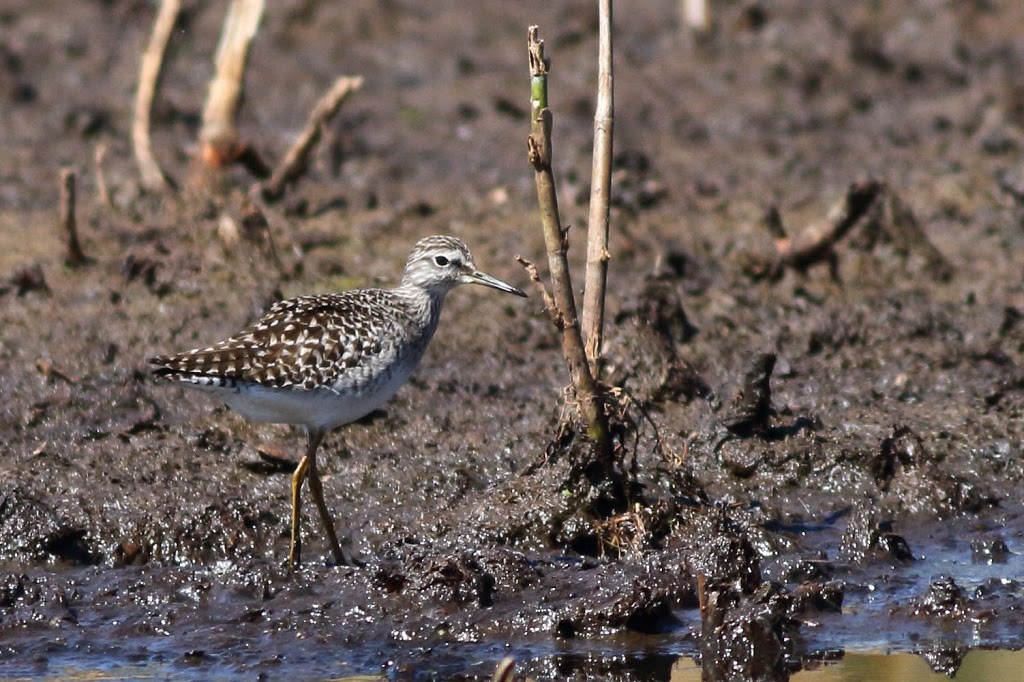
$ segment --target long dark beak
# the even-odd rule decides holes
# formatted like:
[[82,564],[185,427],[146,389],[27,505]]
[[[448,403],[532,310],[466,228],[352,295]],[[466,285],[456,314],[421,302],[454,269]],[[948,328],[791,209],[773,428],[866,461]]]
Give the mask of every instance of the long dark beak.
[[496,278],[479,271],[473,271],[463,275],[463,282],[479,284],[521,297],[527,297],[526,293]]

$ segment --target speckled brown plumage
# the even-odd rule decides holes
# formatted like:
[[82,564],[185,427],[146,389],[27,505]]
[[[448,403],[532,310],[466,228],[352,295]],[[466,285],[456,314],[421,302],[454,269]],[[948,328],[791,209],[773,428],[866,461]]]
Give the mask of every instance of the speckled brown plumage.
[[416,350],[430,339],[424,337],[433,320],[414,320],[410,304],[402,297],[381,289],[361,289],[342,293],[299,297],[279,302],[256,323],[228,339],[212,346],[175,355],[154,358],[150,361],[158,365],[155,375],[188,383],[233,388],[240,383],[250,383],[272,388],[310,390],[327,387],[335,391],[363,390],[383,368],[397,361],[400,355]]

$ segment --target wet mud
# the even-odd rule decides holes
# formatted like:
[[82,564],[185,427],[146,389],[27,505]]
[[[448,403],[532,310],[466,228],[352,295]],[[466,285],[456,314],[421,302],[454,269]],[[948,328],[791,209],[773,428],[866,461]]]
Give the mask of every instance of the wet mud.
[[[270,2],[246,75],[240,132],[269,159],[280,158],[322,91],[341,73],[362,74],[367,84],[341,108],[303,180],[266,213],[269,238],[249,239],[244,228],[246,171],[232,169],[214,194],[190,186],[191,160],[223,7],[187,6],[154,112],[154,150],[180,188],[172,197],[144,193],[131,156],[130,116],[138,60],[154,16],[151,3],[113,0],[63,5],[15,1],[0,10],[0,522],[0,677],[47,678],[82,669],[192,679],[316,679],[380,673],[394,679],[487,679],[505,654],[534,679],[669,679],[680,654],[698,659],[706,679],[780,679],[856,650],[883,649],[920,653],[934,670],[953,675],[974,648],[1021,648],[1024,565],[1022,413],[1024,406],[1024,54],[1019,35],[1024,9],[1015,2],[718,3],[713,33],[697,39],[680,28],[675,2],[617,8],[616,110],[609,309],[603,377],[617,388],[622,483],[614,499],[578,475],[587,441],[564,423],[566,374],[557,337],[536,295],[522,302],[467,286],[449,296],[438,334],[417,374],[384,409],[329,436],[320,457],[327,501],[362,568],[334,567],[314,516],[305,518],[305,565],[287,574],[290,464],[301,455],[302,435],[286,426],[254,426],[203,396],[153,383],[144,358],[225,339],[282,297],[397,282],[408,250],[423,235],[449,232],[466,240],[483,269],[528,291],[516,253],[541,264],[544,253],[528,161],[526,26],[539,23],[552,64],[555,172],[581,283],[596,66],[596,9],[572,3],[377,3]],[[68,267],[57,219],[59,168],[78,170],[78,223],[86,265]],[[867,189],[885,199],[847,206],[857,219],[829,224],[830,210]]]

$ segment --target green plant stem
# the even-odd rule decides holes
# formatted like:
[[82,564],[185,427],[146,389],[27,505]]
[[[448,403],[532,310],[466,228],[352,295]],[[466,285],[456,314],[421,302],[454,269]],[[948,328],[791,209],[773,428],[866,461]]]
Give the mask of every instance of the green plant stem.
[[548,310],[561,335],[563,355],[567,365],[581,415],[587,424],[588,437],[594,442],[601,462],[610,462],[612,447],[603,392],[590,370],[582,340],[566,254],[568,247],[567,233],[561,225],[554,179],[551,164],[552,153],[551,136],[553,120],[551,112],[547,107],[547,79],[548,65],[543,55],[543,44],[535,26],[529,29],[529,47],[531,74],[531,133],[528,139],[529,161],[535,172],[535,180],[547,255],[555,310]]

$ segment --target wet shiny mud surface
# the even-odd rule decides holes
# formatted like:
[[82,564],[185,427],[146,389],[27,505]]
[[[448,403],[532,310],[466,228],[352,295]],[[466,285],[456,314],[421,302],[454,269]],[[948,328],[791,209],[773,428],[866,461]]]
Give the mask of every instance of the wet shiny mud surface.
[[[136,68],[154,15],[150,3],[16,3],[0,8],[0,97],[6,115],[0,146],[0,677],[44,679],[93,670],[124,678],[319,679],[378,673],[395,679],[486,678],[505,654],[535,679],[671,679],[679,655],[719,662],[707,675],[778,678],[868,649],[919,653],[933,670],[952,674],[972,649],[1020,649],[1024,625],[1022,409],[1024,405],[1024,202],[1021,8],[1015,3],[723,3],[714,35],[694,45],[680,31],[673,2],[618,10],[615,159],[605,379],[620,388],[629,504],[601,509],[577,476],[584,439],[559,428],[567,379],[556,336],[533,289],[527,302],[469,286],[450,295],[439,331],[416,376],[385,409],[328,437],[319,456],[329,505],[364,568],[333,568],[315,517],[307,516],[304,569],[288,576],[289,472],[272,458],[298,459],[303,436],[289,427],[252,425],[202,396],[152,382],[144,358],[218,341],[250,322],[279,297],[396,282],[409,247],[424,234],[453,233],[469,243],[482,269],[527,290],[529,283],[512,256],[545,260],[524,140],[527,133],[526,25],[539,23],[551,59],[559,195],[581,273],[595,79],[595,13],[571,3],[480,3],[470,18],[458,4],[273,2],[253,49],[241,133],[271,158],[279,158],[325,87],[340,73],[363,74],[365,88],[344,105],[305,179],[267,214],[275,249],[231,237],[250,178],[234,170],[214,196],[189,190],[189,162],[223,9],[191,8],[176,41],[154,117],[154,149],[184,189],[173,199],[143,194],[132,162],[129,129]],[[834,244],[835,262],[769,272],[777,248],[763,217],[774,206],[790,235],[821,221],[855,181],[883,182],[890,207]],[[56,224],[57,170],[67,164],[79,170],[79,228],[90,265],[67,268]],[[949,268],[938,272],[928,248],[903,242],[884,223],[902,201]],[[100,144],[112,207],[99,202],[94,150]],[[754,661],[735,653],[756,642]]]

